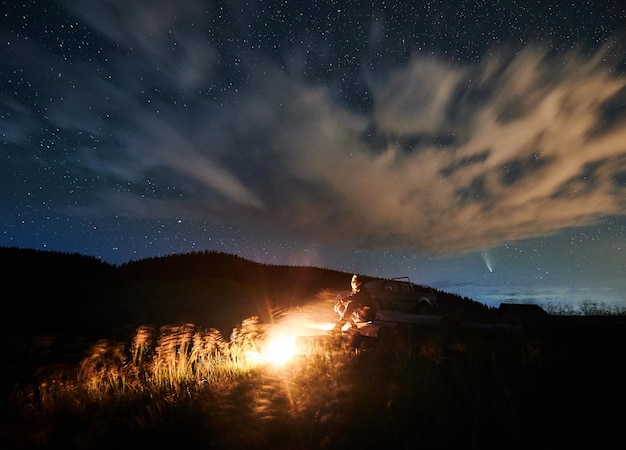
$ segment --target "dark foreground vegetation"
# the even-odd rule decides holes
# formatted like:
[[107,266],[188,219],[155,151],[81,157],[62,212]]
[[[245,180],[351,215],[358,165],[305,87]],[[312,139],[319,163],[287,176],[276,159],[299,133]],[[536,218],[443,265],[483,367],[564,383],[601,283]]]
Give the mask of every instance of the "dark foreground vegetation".
[[[74,255],[25,254],[12,250],[11,283],[25,283],[19,298],[9,305],[3,336],[7,351],[2,393],[5,400],[0,427],[0,449],[29,449],[190,448],[201,449],[461,449],[558,449],[570,447],[626,448],[621,407],[625,402],[623,357],[626,353],[626,318],[620,315],[584,317],[502,315],[473,301],[439,292],[446,313],[437,326],[407,327],[379,339],[314,336],[297,339],[297,356],[279,365],[259,356],[273,326],[308,302],[323,302],[333,289],[344,290],[349,274],[310,268],[264,267],[226,255],[192,255],[145,261],[118,268]],[[45,299],[43,310],[34,306]]]

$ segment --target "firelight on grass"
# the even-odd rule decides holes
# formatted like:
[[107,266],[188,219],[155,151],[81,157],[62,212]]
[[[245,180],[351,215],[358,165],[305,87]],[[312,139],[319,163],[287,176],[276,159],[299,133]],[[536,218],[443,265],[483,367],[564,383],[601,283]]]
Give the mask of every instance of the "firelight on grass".
[[326,322],[322,323],[312,323],[307,325],[307,327],[313,330],[328,331],[332,329],[335,324],[336,323],[330,322]]
[[295,336],[284,335],[280,335],[270,339],[264,351],[264,357],[266,360],[275,364],[283,364],[293,359],[296,354],[296,340]]
[[310,349],[300,340],[316,336],[324,336],[336,324],[330,319],[336,315],[327,303],[311,304],[306,307],[289,310],[281,310],[280,315],[276,315],[272,323],[262,325],[263,337],[256,350],[247,354],[247,359],[258,364],[271,363],[275,365],[283,365],[292,360],[297,354],[308,353]]
[[247,358],[256,363],[270,363],[276,365],[281,365],[285,364],[294,358],[297,353],[296,344],[297,335],[291,334],[284,330],[279,331],[267,336],[264,341],[259,350],[247,353]]
[[267,334],[261,349],[257,354],[252,356],[257,362],[267,363],[268,362],[277,365],[282,365],[292,360],[298,353],[302,351],[302,347],[297,345],[297,340],[301,337],[321,335],[325,335],[327,330],[331,329],[334,324],[330,323],[307,324],[301,323],[295,324],[291,323],[289,324],[277,324],[275,329],[271,331]]

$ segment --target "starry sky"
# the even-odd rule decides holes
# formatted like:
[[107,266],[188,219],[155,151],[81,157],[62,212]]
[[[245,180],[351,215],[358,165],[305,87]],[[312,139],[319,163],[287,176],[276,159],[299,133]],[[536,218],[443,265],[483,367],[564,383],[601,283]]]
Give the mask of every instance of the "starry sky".
[[0,246],[83,253],[116,264],[154,256],[214,250],[269,264],[307,265],[383,277],[408,276],[415,282],[473,298],[487,304],[535,302],[552,310],[579,310],[590,305],[626,309],[626,5],[622,0],[518,1],[451,0],[447,1],[74,0],[0,1],[0,155],[1,159]]

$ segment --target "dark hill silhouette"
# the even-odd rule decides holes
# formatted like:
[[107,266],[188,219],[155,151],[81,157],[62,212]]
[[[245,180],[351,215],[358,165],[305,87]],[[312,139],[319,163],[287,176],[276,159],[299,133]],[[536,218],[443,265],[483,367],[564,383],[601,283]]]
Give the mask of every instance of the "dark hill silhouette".
[[[16,293],[7,297],[8,316],[12,318],[5,331],[19,334],[48,333],[69,334],[76,333],[97,338],[110,333],[131,331],[140,324],[151,323],[159,326],[174,322],[188,322],[219,329],[225,333],[242,320],[255,314],[265,321],[270,320],[272,312],[278,309],[303,305],[317,297],[349,289],[350,273],[310,266],[267,265],[222,252],[208,251],[142,259],[115,266],[85,255],[25,249],[0,247],[0,257],[9,282],[4,291]],[[466,297],[435,290],[444,314],[482,314],[490,310],[486,306]],[[376,278],[360,274],[366,283]]]
[[349,283],[350,274],[328,269],[304,266],[269,265],[251,261],[235,255],[212,251],[206,251],[143,259],[123,264],[118,270],[118,279],[126,281],[212,279],[216,278],[234,281],[246,285],[262,285],[268,287],[277,292],[296,292],[309,295],[314,294],[323,286],[345,290]]
[[3,269],[6,278],[17,279],[29,279],[33,281],[49,282],[61,279],[82,282],[107,282],[115,272],[115,266],[93,257],[75,253],[67,253],[10,247],[0,247],[0,260],[3,264]]
[[3,325],[2,330],[8,334],[31,334],[35,332],[54,329],[55,324],[62,326],[66,325],[63,319],[67,318],[90,304],[96,293],[101,292],[115,280],[116,267],[95,258],[73,253],[65,253],[27,249],[0,247],[0,259],[4,274],[4,308],[9,318]]

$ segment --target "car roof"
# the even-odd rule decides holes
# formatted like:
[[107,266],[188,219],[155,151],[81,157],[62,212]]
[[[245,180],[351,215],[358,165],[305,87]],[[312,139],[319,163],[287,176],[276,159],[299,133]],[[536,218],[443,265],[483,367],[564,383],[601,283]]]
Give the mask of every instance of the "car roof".
[[402,277],[402,279],[398,278],[394,279],[382,279],[374,280],[364,284],[365,287],[369,289],[381,289],[385,286],[393,284],[397,284],[412,285],[414,289],[429,291],[432,289],[427,286],[417,284],[410,282],[408,278]]

